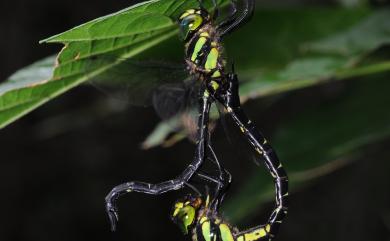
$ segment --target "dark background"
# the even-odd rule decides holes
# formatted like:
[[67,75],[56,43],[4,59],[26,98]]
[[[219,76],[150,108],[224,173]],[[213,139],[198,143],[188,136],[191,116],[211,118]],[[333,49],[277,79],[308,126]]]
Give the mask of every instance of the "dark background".
[[[0,138],[0,191],[1,195],[0,240],[52,241],[105,240],[185,240],[179,230],[169,219],[172,202],[185,192],[171,193],[156,197],[134,194],[119,200],[121,219],[118,233],[110,233],[104,207],[104,198],[114,185],[130,180],[139,180],[155,182],[171,178],[181,172],[192,157],[194,146],[185,140],[171,149],[155,148],[149,151],[141,151],[139,145],[159,120],[151,108],[127,108],[122,112],[101,113],[97,107],[103,95],[88,86],[82,86],[52,101],[1,131]],[[390,240],[390,212],[389,141],[385,141],[367,148],[366,155],[352,164],[329,175],[316,180],[292,195],[289,215],[281,230],[278,240]],[[18,69],[34,61],[57,52],[62,47],[58,45],[38,45],[39,40],[100,16],[126,7],[134,2],[121,0],[111,1],[27,1],[0,1],[0,52],[1,56],[0,75],[1,81]],[[294,115],[293,108],[300,108],[303,104],[313,106],[320,105],[323,98],[333,86],[324,85],[305,90],[297,91],[278,101],[273,106],[276,111],[266,110],[260,113],[253,110],[261,109],[261,100],[248,103],[245,107],[256,122],[265,127],[262,131],[267,136],[271,136],[279,121]],[[237,162],[237,153],[226,140],[222,128],[218,127],[213,139],[228,169],[232,171],[235,181],[232,192],[237,190],[253,166],[252,162]],[[262,222],[272,207],[269,203],[262,212],[245,221],[240,227]],[[334,5],[331,1],[313,1],[287,1],[283,4],[321,4]],[[306,103],[309,96],[311,103]]]

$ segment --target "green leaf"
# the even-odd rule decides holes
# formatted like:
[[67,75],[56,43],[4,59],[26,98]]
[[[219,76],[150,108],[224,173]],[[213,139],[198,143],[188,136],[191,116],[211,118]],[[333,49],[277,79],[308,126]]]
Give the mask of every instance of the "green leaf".
[[[0,86],[0,128],[3,127],[53,98],[86,81],[106,71],[120,63],[120,60],[91,67],[91,57],[107,54],[121,58],[131,58],[175,35],[177,31],[175,22],[179,14],[186,9],[197,6],[199,2],[195,0],[184,1],[168,0],[155,0],[138,4],[118,12],[86,23],[63,33],[41,41],[45,43],[58,42],[66,44],[58,56],[54,65],[53,57],[39,62],[16,73]],[[43,64],[45,68],[43,77],[41,72]]]
[[[362,74],[370,74],[361,72],[361,68],[368,68],[372,70],[383,71],[389,70],[387,67],[388,59],[381,62],[372,62],[367,65],[358,64],[375,49],[390,43],[390,24],[384,20],[390,18],[390,11],[387,9],[374,12],[368,15],[364,10],[347,11],[343,10],[327,12],[323,10],[315,13],[315,17],[310,13],[305,12],[301,14],[298,21],[291,17],[291,22],[287,23],[279,18],[277,26],[270,26],[275,29],[274,39],[279,39],[275,42],[264,41],[266,56],[269,49],[277,49],[283,47],[276,55],[270,57],[268,63],[261,64],[261,68],[254,67],[241,76],[249,81],[242,84],[241,93],[244,99],[253,98],[309,86],[340,78]],[[290,36],[287,40],[279,36],[283,34]],[[258,63],[255,58],[248,66]],[[302,25],[302,20],[310,23]],[[268,58],[259,58],[264,62]],[[344,23],[339,24],[341,18]],[[286,25],[290,27],[286,29]]]
[[[376,48],[375,44],[387,43],[386,25],[377,23],[377,21],[385,18],[388,12],[384,11],[370,14],[373,20],[367,20],[369,27],[356,27],[358,22],[370,15],[367,9],[298,9],[296,10],[259,10],[249,24],[229,37],[227,43],[228,54],[234,57],[240,78],[243,82],[241,90],[243,100],[304,87],[322,82],[325,78],[335,76],[348,76],[361,73],[355,69],[360,57],[366,55],[368,51]],[[198,5],[197,1],[160,0],[142,3],[113,14],[100,18],[45,40],[42,42],[63,42],[65,46],[57,58],[57,62],[52,71],[55,75],[50,79],[36,79],[40,75],[30,68],[31,82],[37,82],[28,86],[8,81],[0,86],[4,90],[0,95],[0,101],[3,105],[3,113],[0,109],[0,128],[4,126],[60,94],[106,71],[120,63],[119,61],[91,67],[91,58],[103,55],[113,55],[121,58],[132,57],[138,55],[165,56],[169,59],[182,59],[182,43],[171,37],[175,35],[177,30],[174,20],[183,10]],[[340,35],[343,31],[347,34],[351,32],[361,31],[362,35],[367,35],[379,27],[376,33],[384,32],[381,41],[371,41],[366,50],[359,48],[362,52],[358,55],[348,56],[337,56],[326,53],[319,53],[315,47],[324,39],[331,39],[332,34]],[[370,66],[362,66],[371,71],[383,71],[387,69],[387,63],[377,63],[382,67]],[[243,50],[241,46],[252,46],[257,51]],[[18,95],[29,97],[25,99],[16,98]],[[351,27],[358,30],[344,31]],[[159,48],[151,48],[158,44]],[[170,41],[163,41],[170,38]]]
[[[48,78],[38,79],[40,75],[39,70],[41,62],[37,62],[28,69],[30,75],[31,81],[24,80],[22,83],[17,82],[20,80],[12,77],[6,82],[0,86],[0,89],[5,90],[0,93],[0,127],[3,127],[53,98],[84,82],[93,77],[100,74],[119,63],[120,62],[114,62],[109,65],[99,66],[93,69],[87,71],[88,59],[76,59],[60,64],[55,68],[49,65],[46,65],[45,73],[50,73],[54,72],[53,76]],[[141,42],[132,44],[127,47],[120,49],[122,56],[130,57],[136,55],[150,47],[157,44],[175,34],[175,32],[158,34]],[[21,73],[26,76],[27,71],[23,70],[16,73],[17,77]],[[28,81],[29,85],[22,85]],[[66,49],[61,53],[67,53]],[[49,62],[43,61],[47,64]]]
[[[229,56],[233,56],[239,77],[242,82],[240,89],[241,101],[277,94],[327,82],[362,75],[366,75],[390,70],[390,63],[388,59],[372,61],[367,63],[361,63],[372,51],[390,42],[389,22],[383,20],[390,17],[390,11],[386,10],[377,11],[371,13],[365,9],[310,9],[284,10],[259,10],[248,25],[229,38],[227,42],[227,49]],[[161,128],[167,124],[163,122],[157,126],[158,134],[154,132],[145,140],[146,146],[151,147],[162,144],[172,131],[180,128],[180,122],[170,128]],[[350,54],[339,53],[340,46],[350,49]],[[251,46],[244,52],[242,46]],[[327,51],[323,49],[319,46],[327,46]],[[348,45],[348,42],[352,42],[356,44]],[[257,48],[251,52],[250,48]],[[253,31],[260,28],[262,31]],[[359,39],[358,35],[364,36]]]
[[[293,191],[314,178],[325,175],[349,163],[364,152],[364,147],[390,136],[390,112],[382,111],[387,109],[387,105],[390,101],[390,97],[387,91],[390,87],[389,74],[374,75],[374,76],[354,82],[350,81],[341,98],[336,98],[321,105],[320,112],[318,106],[304,110],[297,110],[295,117],[278,126],[276,133],[270,141],[277,152],[289,175],[290,189]],[[256,170],[246,182],[237,194],[230,198],[226,206],[226,211],[229,217],[235,220],[239,220],[259,210],[264,202],[273,200],[274,188],[270,176]]]
[[307,50],[318,53],[335,54],[348,57],[352,57],[374,49],[385,44],[388,44],[390,40],[390,21],[388,21],[390,14],[390,9],[383,9],[378,11],[357,25],[350,29],[341,33],[334,35],[317,42],[311,43],[306,46]]
[[[147,149],[157,146],[162,144],[163,141],[167,139],[168,136],[172,131],[173,126],[179,126],[180,124],[180,118],[177,117],[179,116],[177,116],[165,121],[160,122],[154,130],[145,140],[142,144],[142,148]],[[183,136],[181,136],[182,139],[186,137],[184,134]]]
[[[130,11],[125,14],[119,14],[109,18],[104,18],[90,22],[84,25],[80,26],[56,36],[40,41],[43,43],[59,42],[64,43],[68,42],[81,41],[104,40],[123,37],[127,37],[133,35],[142,34],[148,32],[157,31],[174,25],[172,19],[164,15],[158,14],[135,12]],[[124,21],[124,17],[130,20],[128,21]],[[152,21],[145,21],[145,19],[149,19]]]
[[39,96],[41,92],[36,91],[37,87],[41,85],[44,85],[51,79],[55,57],[48,57],[29,66],[17,72],[8,78],[7,82],[0,85],[0,126],[4,126],[36,107],[39,101],[37,96]]
[[44,83],[44,82],[49,80],[51,78],[53,69],[53,65],[55,61],[55,57],[50,56],[31,65],[26,67],[23,69],[15,73],[9,77],[8,81],[0,85],[0,96],[7,92],[14,89],[20,89],[24,87],[32,86]]
[[42,42],[58,42],[65,43],[75,41],[88,41],[121,37],[146,33],[163,29],[168,27],[172,27],[178,16],[181,13],[186,9],[197,6],[197,1],[154,0],[138,3],[137,4],[113,14],[102,17],[96,19],[76,27],[63,33],[56,35],[41,41]]

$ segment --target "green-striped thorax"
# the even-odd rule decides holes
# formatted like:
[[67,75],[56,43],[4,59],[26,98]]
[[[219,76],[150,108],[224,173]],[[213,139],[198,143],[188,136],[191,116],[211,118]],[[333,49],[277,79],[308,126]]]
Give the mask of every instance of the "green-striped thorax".
[[185,199],[177,201],[174,206],[172,214],[172,217],[174,221],[182,230],[187,235],[191,230],[192,234],[192,241],[235,241],[232,231],[231,227],[225,222],[219,218],[217,213],[215,213],[209,208],[208,203],[209,197],[204,203],[200,197],[195,198],[189,195]]
[[186,234],[192,233],[192,241],[256,241],[265,240],[269,241],[272,237],[271,232],[271,226],[270,222],[265,225],[260,225],[241,232],[238,229],[231,226],[214,210],[209,207],[209,197],[204,201],[199,197],[193,197],[189,195],[183,199],[176,202],[173,209],[171,216],[173,220],[181,229]]
[[222,57],[222,47],[218,33],[212,22],[210,15],[205,9],[189,9],[182,14],[179,18],[180,32],[181,37],[185,43],[186,50],[185,51],[185,57],[188,70],[192,74],[198,75],[200,80],[204,80],[208,81],[215,80],[220,83],[223,78],[224,59]]

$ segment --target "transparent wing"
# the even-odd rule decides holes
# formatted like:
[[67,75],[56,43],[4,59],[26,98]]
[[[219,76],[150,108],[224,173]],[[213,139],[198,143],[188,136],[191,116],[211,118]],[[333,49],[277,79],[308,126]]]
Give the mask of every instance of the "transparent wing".
[[[147,106],[152,105],[159,116],[168,123],[172,132],[181,132],[191,140],[195,142],[196,138],[198,115],[198,98],[200,82],[189,76],[184,64],[169,63],[164,61],[146,60],[122,59],[110,56],[95,57],[90,60],[88,71],[92,71],[99,66],[108,66],[112,63],[120,62],[97,76],[92,78],[90,83],[97,88],[113,98],[122,100],[132,105],[141,106]],[[210,123],[210,130],[214,128],[215,124],[212,120]],[[176,137],[173,135],[173,142]]]
[[195,81],[189,80],[187,82],[177,83],[171,83],[162,85],[156,88],[153,94],[153,105],[158,115],[163,119],[168,119],[173,117],[178,114],[183,114],[186,112],[192,112],[193,110],[197,110],[197,99],[198,91],[199,87]]
[[[188,74],[185,70],[184,64],[180,64],[168,63],[160,61],[125,59],[121,59],[109,56],[103,56],[99,57],[91,58],[88,63],[87,71],[92,72],[90,71],[101,66],[108,66],[106,70],[91,79],[90,82],[95,87],[109,95],[117,99],[123,100],[133,105],[140,106],[145,106],[152,105],[156,99],[155,95],[157,91],[170,91],[177,92],[177,89],[173,88],[174,84],[178,86],[183,85],[185,81],[188,81]],[[166,85],[171,86],[171,88],[162,88]],[[177,93],[172,95],[177,97]],[[165,95],[166,97],[170,95]]]

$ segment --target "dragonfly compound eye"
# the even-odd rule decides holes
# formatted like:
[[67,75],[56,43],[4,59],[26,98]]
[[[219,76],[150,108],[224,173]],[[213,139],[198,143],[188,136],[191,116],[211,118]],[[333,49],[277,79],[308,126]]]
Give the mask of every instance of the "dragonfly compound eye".
[[206,20],[203,15],[199,10],[191,9],[185,12],[181,15],[179,19],[180,33],[180,37],[185,41],[189,39],[193,34],[194,33],[202,27]]
[[173,221],[178,225],[184,234],[188,234],[188,232],[191,228],[192,224],[193,225],[196,218],[196,209],[197,208],[193,207],[190,203],[176,202],[173,210],[172,217]]

